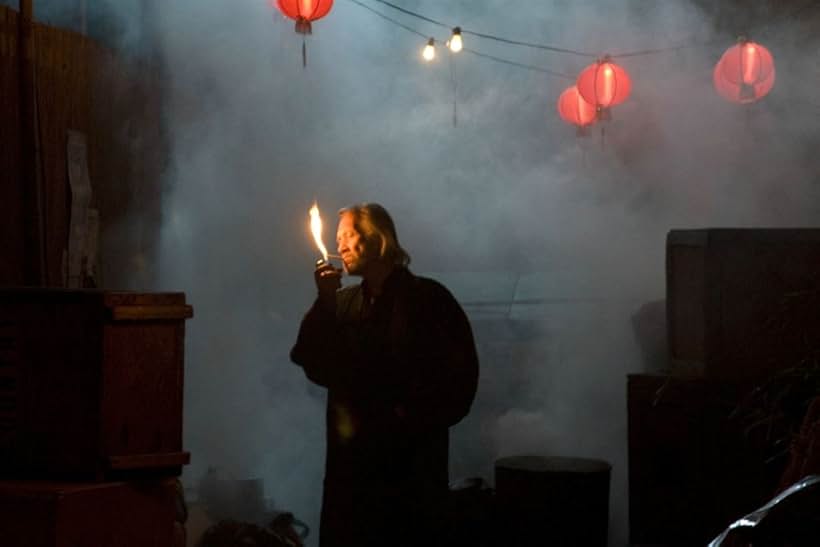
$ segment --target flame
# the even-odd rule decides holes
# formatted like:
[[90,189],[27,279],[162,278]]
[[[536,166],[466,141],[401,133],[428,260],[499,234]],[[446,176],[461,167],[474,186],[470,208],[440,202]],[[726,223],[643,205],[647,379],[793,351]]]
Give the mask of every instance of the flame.
[[315,202],[309,211],[310,219],[310,228],[315,242],[325,261],[328,261],[328,252],[322,240],[322,222],[317,204]]

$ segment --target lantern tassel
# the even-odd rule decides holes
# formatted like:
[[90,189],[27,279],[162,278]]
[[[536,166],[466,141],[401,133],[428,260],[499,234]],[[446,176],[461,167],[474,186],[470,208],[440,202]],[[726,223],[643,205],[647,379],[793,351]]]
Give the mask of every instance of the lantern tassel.
[[306,68],[307,63],[306,44],[305,34],[303,34],[302,53],[303,68]]
[[579,151],[580,151],[582,167],[587,168],[587,154],[586,147],[582,145],[582,141],[580,139],[576,139],[576,145]]
[[746,102],[750,102],[756,100],[756,94],[754,86],[744,82],[740,84],[739,97],[741,101]]

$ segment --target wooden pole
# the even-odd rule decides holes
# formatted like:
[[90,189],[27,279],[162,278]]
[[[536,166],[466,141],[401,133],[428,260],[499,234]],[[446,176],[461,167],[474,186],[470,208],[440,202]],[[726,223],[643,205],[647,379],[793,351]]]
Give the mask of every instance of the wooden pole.
[[20,139],[21,161],[20,167],[23,201],[24,225],[24,284],[31,286],[44,286],[45,278],[42,220],[42,194],[37,175],[36,154],[36,134],[35,125],[36,119],[33,32],[32,24],[33,14],[33,0],[19,0],[18,37],[20,121]]

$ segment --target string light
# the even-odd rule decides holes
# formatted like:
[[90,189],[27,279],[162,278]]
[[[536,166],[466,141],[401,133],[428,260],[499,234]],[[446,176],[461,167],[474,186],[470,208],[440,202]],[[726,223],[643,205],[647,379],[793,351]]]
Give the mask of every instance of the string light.
[[[444,28],[452,28],[450,39],[444,41],[440,39],[452,53],[467,52],[494,61],[567,79],[576,79],[566,74],[497,57],[466,48],[463,43],[463,34],[469,34],[476,37],[514,45],[586,57],[599,57],[592,53],[559,47],[553,45],[528,42],[463,29],[459,26],[452,27],[444,22],[436,20],[397,5],[388,0],[371,0],[413,17]],[[676,51],[689,48],[712,46],[721,40],[716,38],[708,41],[681,43],[673,46],[650,49],[610,53],[605,59],[645,56]],[[349,0],[349,1],[398,26],[428,40],[421,53],[425,61],[430,62],[436,58],[435,45],[436,39],[426,36],[419,31],[368,6],[361,0]],[[816,0],[808,0],[805,4],[794,10],[769,21],[766,30],[771,29],[775,20],[789,19],[802,12],[820,5]],[[609,66],[605,66],[602,72],[605,81],[611,80],[615,74],[615,70]],[[753,46],[747,46],[746,57],[752,57],[756,51]]]
[[425,60],[429,62],[435,59],[435,42],[434,38],[429,38],[429,39],[422,52],[422,56]]
[[452,31],[452,36],[448,42],[448,46],[450,50],[454,53],[460,52],[463,48],[463,42],[460,27],[454,27]]
[[[554,45],[529,42],[491,34],[483,33],[457,27],[461,34],[465,34],[512,45],[534,48],[559,53],[563,53],[592,58],[598,58],[598,53],[575,50]],[[670,46],[651,49],[621,52],[610,52],[610,56],[614,59],[667,53],[692,48],[711,47],[723,42],[722,37],[705,41],[690,41]],[[782,12],[778,16],[771,18],[764,24],[753,27],[760,27],[756,34],[766,33],[776,25],[785,20],[793,20],[806,11],[813,9],[820,8],[820,3],[815,0],[806,0],[806,2],[792,10]],[[411,17],[445,28],[452,28],[446,22],[433,19],[420,13],[404,8],[388,0],[372,0]],[[357,0],[348,0],[365,7],[374,11]],[[381,13],[373,12],[384,17]]]
[[[499,63],[543,73],[569,80],[575,80],[575,76],[565,74],[552,70],[541,67],[526,64],[495,56],[480,52],[470,48],[464,48],[461,50],[473,55]],[[347,0],[351,2],[392,24],[420,37],[427,39],[428,35],[422,33],[416,29],[405,24],[376,10],[359,0]],[[449,46],[449,42],[439,39],[438,42]],[[440,26],[448,27],[442,23],[435,22]],[[424,17],[413,14],[418,17]],[[395,7],[388,3],[391,7]]]
[[[569,80],[575,80],[574,76],[541,67],[526,64],[491,55],[463,47],[463,34],[468,33],[475,36],[515,45],[536,48],[556,52],[573,54],[586,57],[596,57],[594,54],[559,47],[513,40],[497,36],[470,31],[466,31],[459,26],[452,28],[451,40],[441,41],[453,52],[465,51],[474,55],[496,62],[547,74]],[[427,38],[422,32],[376,10],[360,0],[347,0],[350,2],[393,24],[421,37]],[[411,16],[442,27],[449,28],[447,24],[411,11],[385,0],[372,0]],[[685,44],[667,48],[621,53],[609,57],[625,57],[645,55],[672,51],[694,46],[690,44]],[[430,50],[430,41],[436,42],[434,38],[428,38],[428,44],[422,49],[422,57],[429,62],[435,58],[434,44],[432,54]],[[702,46],[711,45],[711,43],[696,44]],[[428,59],[429,54],[433,56]]]
[[[459,37],[457,41],[462,43],[459,51],[465,51],[474,55],[496,62],[551,75],[574,81],[575,77],[557,71],[518,62],[484,53],[468,48],[464,48],[462,35],[466,33],[480,37],[515,45],[523,46],[563,53],[569,53],[586,57],[596,57],[597,55],[590,53],[552,46],[518,41],[472,31],[466,31],[459,27],[454,27],[453,32],[458,31]],[[422,32],[376,10],[360,0],[347,0],[352,3],[395,25],[423,38],[428,38]],[[445,28],[452,28],[444,23],[411,11],[385,0],[372,0],[411,16]],[[611,55],[611,57],[625,57],[665,52],[694,46],[686,44],[679,46]],[[451,48],[451,40],[440,40],[446,47]],[[711,45],[710,43],[700,44],[700,46]]]

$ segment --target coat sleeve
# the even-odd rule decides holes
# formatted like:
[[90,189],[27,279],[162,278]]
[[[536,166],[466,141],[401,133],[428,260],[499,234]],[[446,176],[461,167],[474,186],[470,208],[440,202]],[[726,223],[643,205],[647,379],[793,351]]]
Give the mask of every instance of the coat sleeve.
[[416,339],[416,348],[410,352],[412,361],[408,365],[413,371],[412,380],[396,410],[408,425],[418,428],[439,427],[448,427],[457,423],[468,414],[476,393],[479,373],[478,359],[471,328],[467,316],[450,292],[440,284],[434,282],[425,293],[416,312],[415,321],[423,325]]
[[333,312],[326,310],[317,300],[305,315],[301,323],[296,342],[291,351],[290,356],[291,360],[302,367],[308,379],[317,384],[329,388],[343,387],[351,382],[352,361],[351,357],[346,350]]

